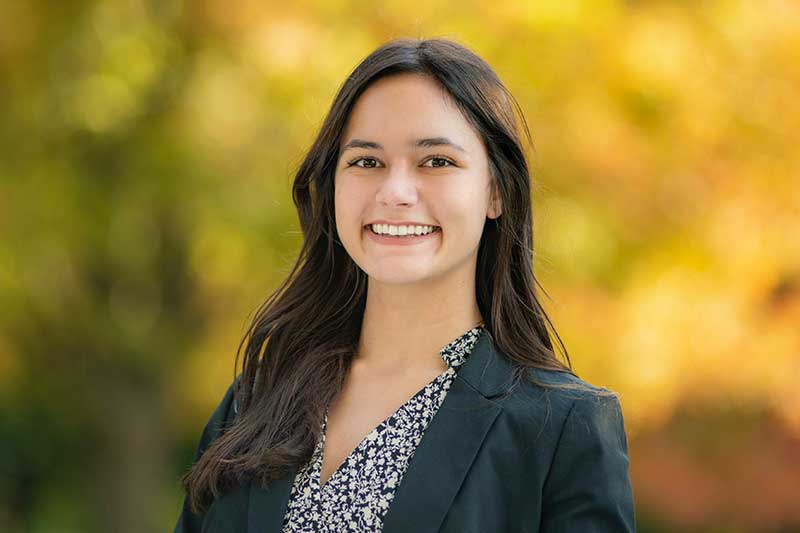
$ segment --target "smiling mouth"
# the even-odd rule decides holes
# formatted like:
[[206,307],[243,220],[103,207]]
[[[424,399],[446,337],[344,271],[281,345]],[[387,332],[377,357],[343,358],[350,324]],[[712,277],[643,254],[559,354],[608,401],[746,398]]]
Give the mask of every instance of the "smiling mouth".
[[431,232],[418,235],[415,233],[403,235],[395,235],[380,233],[374,231],[371,224],[363,226],[364,229],[375,235],[383,237],[396,237],[400,238],[405,237],[422,237],[430,235],[442,231],[441,227],[437,226],[433,226],[434,229]]

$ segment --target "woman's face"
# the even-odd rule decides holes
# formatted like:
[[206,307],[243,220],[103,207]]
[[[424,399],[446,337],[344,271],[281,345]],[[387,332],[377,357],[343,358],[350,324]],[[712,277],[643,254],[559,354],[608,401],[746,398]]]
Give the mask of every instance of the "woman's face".
[[[419,283],[458,272],[473,276],[478,248],[486,217],[495,218],[501,213],[490,205],[490,180],[488,158],[482,141],[439,85],[429,78],[414,74],[399,74],[380,79],[363,92],[351,112],[342,140],[335,176],[335,220],[340,239],[353,261],[374,280],[394,284]],[[395,226],[436,226],[434,233],[424,236],[377,236],[369,225],[377,220]],[[399,235],[408,230],[397,227]]]

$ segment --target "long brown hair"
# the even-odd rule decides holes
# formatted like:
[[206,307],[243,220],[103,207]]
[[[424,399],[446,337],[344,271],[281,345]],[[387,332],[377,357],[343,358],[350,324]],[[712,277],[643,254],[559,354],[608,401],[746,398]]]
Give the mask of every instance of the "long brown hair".
[[[194,512],[202,512],[225,488],[256,476],[266,483],[307,462],[319,437],[324,409],[340,390],[359,342],[366,300],[367,276],[351,259],[338,238],[334,213],[334,177],[341,139],[349,114],[360,95],[376,80],[397,73],[414,73],[432,78],[443,87],[484,142],[488,155],[493,194],[501,199],[502,214],[495,219],[487,218],[479,246],[475,283],[477,303],[494,346],[514,364],[513,388],[522,376],[541,386],[555,386],[538,382],[528,368],[540,368],[573,374],[568,353],[537,298],[538,280],[534,277],[531,190],[529,170],[514,114],[515,108],[530,146],[534,144],[518,103],[488,64],[469,49],[448,39],[402,39],[387,42],[365,58],[352,72],[340,88],[314,142],[296,173],[292,192],[303,235],[303,245],[293,269],[276,291],[259,307],[237,350],[234,377],[242,347],[246,344],[241,373],[234,381],[235,421],[209,447],[182,479]],[[559,361],[553,348],[548,325],[559,342],[567,363]]]

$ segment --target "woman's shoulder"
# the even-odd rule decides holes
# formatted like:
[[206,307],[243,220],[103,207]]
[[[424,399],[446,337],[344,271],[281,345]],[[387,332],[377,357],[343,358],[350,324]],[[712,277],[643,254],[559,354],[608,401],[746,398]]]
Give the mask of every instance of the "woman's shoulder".
[[540,431],[545,430],[557,435],[578,426],[600,437],[624,441],[624,425],[619,393],[611,389],[597,385],[570,372],[538,368],[528,368],[522,375],[522,380],[502,402],[506,414],[533,430]]
[[566,386],[565,389],[572,389],[589,393],[605,393],[614,392],[609,389],[595,384],[580,377],[572,371],[566,370],[557,370],[548,368],[532,367],[527,369],[530,378],[534,380],[547,385]]
[[529,367],[520,372],[520,380],[510,393],[529,397],[532,396],[537,398],[544,396],[551,400],[557,400],[566,404],[570,404],[577,399],[582,401],[612,398],[619,399],[620,393],[606,387],[600,386],[580,377],[571,371],[537,367]]
[[203,435],[203,440],[208,440],[209,443],[217,438],[229,428],[233,423],[239,412],[240,401],[239,400],[242,375],[238,374],[229,385],[216,406],[207,423]]

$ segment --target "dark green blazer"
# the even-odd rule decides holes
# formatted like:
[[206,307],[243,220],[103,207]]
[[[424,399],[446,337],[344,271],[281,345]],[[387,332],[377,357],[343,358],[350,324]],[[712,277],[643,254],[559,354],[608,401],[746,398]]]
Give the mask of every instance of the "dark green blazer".
[[[524,381],[505,396],[501,395],[511,375],[512,364],[496,350],[488,335],[483,334],[458,372],[440,408],[425,431],[384,519],[383,533],[537,533],[626,533],[635,531],[633,494],[629,474],[629,460],[622,412],[617,398],[596,396],[592,393],[547,389]],[[190,513],[186,499],[175,530],[176,533],[279,533],[297,469],[263,487],[255,480],[220,495],[202,517]],[[236,415],[232,384],[204,429],[195,456],[195,461]],[[597,391],[602,390],[563,372],[531,370],[539,381],[550,383],[582,383]]]

